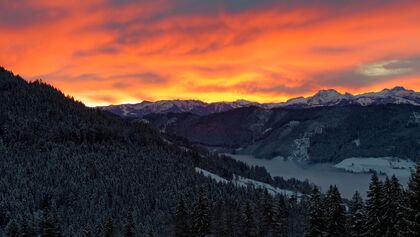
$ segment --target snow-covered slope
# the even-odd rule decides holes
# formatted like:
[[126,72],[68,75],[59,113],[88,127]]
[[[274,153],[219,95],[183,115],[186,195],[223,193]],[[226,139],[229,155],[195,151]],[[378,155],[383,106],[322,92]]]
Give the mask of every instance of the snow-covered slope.
[[235,175],[232,181],[230,181],[210,172],[200,168],[196,167],[195,169],[197,173],[199,173],[220,183],[231,183],[235,185],[235,186],[244,187],[252,187],[256,189],[265,189],[272,195],[282,194],[288,196],[297,195],[297,197],[301,197],[301,194],[288,190],[277,188],[269,184],[250,179]]
[[342,169],[350,172],[359,173],[375,172],[388,175],[388,176],[397,175],[395,176],[409,177],[414,170],[416,165],[413,161],[409,160],[404,160],[392,157],[369,158],[363,157],[358,158],[350,158],[346,159],[335,165],[336,168]]

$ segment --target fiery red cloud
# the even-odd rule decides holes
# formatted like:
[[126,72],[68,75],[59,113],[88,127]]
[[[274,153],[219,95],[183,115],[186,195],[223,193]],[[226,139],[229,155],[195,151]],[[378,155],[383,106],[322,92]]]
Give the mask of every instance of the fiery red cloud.
[[398,85],[420,91],[420,3],[416,1],[343,1],[275,1],[265,0],[223,1],[165,0],[149,1],[111,0],[75,1],[64,0],[0,1],[0,65],[12,70],[29,79],[41,78],[90,105],[165,99],[198,99],[210,101],[245,99],[266,102],[282,101],[298,95],[309,95],[320,89],[329,88],[356,93],[381,89]]

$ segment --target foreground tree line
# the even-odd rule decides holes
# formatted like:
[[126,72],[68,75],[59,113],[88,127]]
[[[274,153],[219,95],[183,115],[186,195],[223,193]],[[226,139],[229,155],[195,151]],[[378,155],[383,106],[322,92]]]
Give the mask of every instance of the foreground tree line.
[[[296,236],[319,237],[388,237],[420,237],[420,165],[409,181],[408,189],[404,189],[395,176],[381,181],[376,174],[373,174],[365,203],[357,191],[351,200],[343,200],[336,186],[331,186],[327,192],[323,194],[316,186],[310,195],[300,197],[293,195],[289,197],[282,195],[273,196],[264,190],[256,202],[247,201],[239,206],[234,206],[230,203],[219,200],[213,203],[202,188],[193,202],[189,203],[184,197],[180,196],[174,211],[173,223],[167,223],[173,227],[172,235],[178,237],[231,236],[257,237],[261,236],[278,237]],[[51,237],[62,236],[61,226],[54,211],[47,209],[41,213],[38,221],[33,218],[25,217],[11,220],[6,226],[4,232],[5,236],[10,237],[36,236]],[[102,236],[106,237],[121,236],[128,237],[141,236],[136,228],[132,210],[129,210],[123,220],[115,220],[111,216],[107,217],[103,223],[96,228],[84,227],[81,236]],[[152,228],[146,235],[151,236],[159,236]]]
[[[307,199],[301,198],[300,207],[306,209],[305,216],[296,228],[304,229],[304,235],[310,237],[339,237],[343,236],[356,237],[396,237],[400,236],[415,237],[420,236],[420,166],[418,166],[409,183],[407,191],[403,188],[395,176],[385,179],[382,183],[376,174],[373,174],[365,202],[357,191],[351,200],[346,202],[342,199],[339,191],[336,186],[331,186],[324,195],[316,186]],[[283,195],[272,199],[267,196],[261,204],[245,203],[240,210],[236,212],[229,218],[222,215],[220,220],[218,217],[212,227],[206,202],[204,195],[200,197],[190,209],[186,208],[184,201],[180,200],[177,207],[175,226],[175,236],[181,237],[214,235],[215,236],[292,236],[297,233],[294,232],[290,222],[296,222],[296,197],[287,200]]]

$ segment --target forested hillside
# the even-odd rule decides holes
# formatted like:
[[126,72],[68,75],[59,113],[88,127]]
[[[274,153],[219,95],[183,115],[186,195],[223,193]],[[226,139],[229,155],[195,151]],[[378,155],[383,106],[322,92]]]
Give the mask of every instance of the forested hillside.
[[88,228],[94,233],[100,235],[108,228],[105,224],[111,220],[116,232],[122,231],[127,216],[133,215],[136,231],[141,236],[149,232],[164,236],[174,234],[174,216],[177,199],[184,199],[187,205],[192,205],[201,189],[211,206],[217,205],[232,213],[247,202],[255,204],[264,197],[263,193],[250,188],[241,188],[228,184],[219,184],[197,173],[195,167],[206,169],[227,178],[231,178],[233,174],[268,182],[276,186],[302,192],[310,186],[294,180],[290,182],[277,178],[273,180],[264,168],[254,169],[225,157],[214,156],[215,162],[209,161],[209,154],[190,151],[164,139],[158,132],[146,125],[127,121],[104,114],[98,110],[87,108],[81,103],[65,96],[59,91],[39,81],[29,82],[0,68],[0,173],[0,230],[5,231],[12,228],[14,223],[27,223],[36,232],[42,232],[43,222],[54,222],[64,236],[80,235]]
[[303,160],[311,162],[338,162],[349,157],[385,157],[389,156],[415,160],[420,158],[420,106],[387,104],[365,106],[355,105],[299,109],[281,108],[268,110],[256,107],[243,108],[202,116],[191,114],[151,114],[144,117],[156,127],[167,133],[184,137],[193,142],[209,146],[214,146],[230,148],[235,152],[267,159],[279,156],[295,160]]

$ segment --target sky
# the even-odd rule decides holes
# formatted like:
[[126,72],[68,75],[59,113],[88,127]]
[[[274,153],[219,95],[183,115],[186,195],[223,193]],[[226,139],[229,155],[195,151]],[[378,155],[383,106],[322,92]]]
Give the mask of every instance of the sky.
[[321,89],[333,88],[340,92],[349,92],[355,94],[400,86],[420,91],[420,1],[356,0],[204,0],[102,0],[77,1],[69,0],[0,0],[0,65],[29,80],[41,79],[90,106],[170,99],[197,99],[209,102],[243,99],[261,102],[280,102],[298,96],[309,96]]

